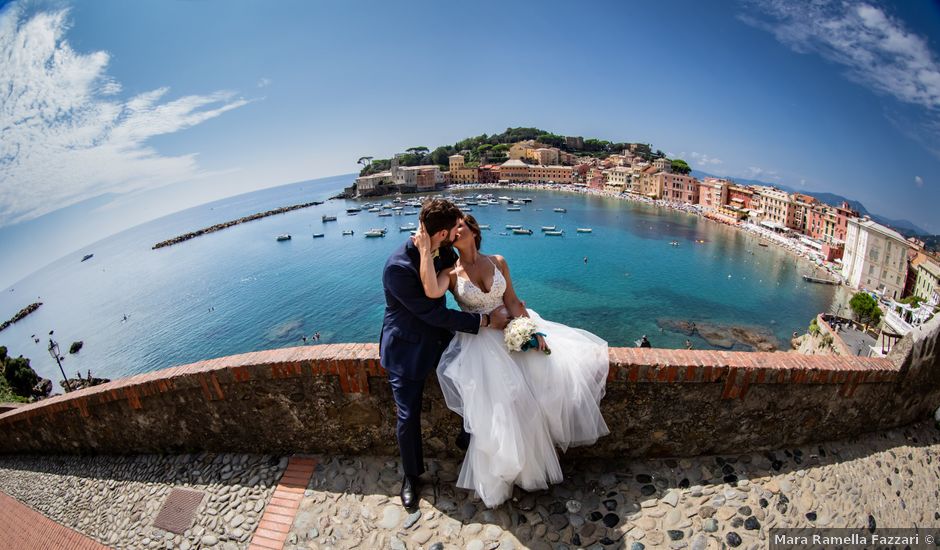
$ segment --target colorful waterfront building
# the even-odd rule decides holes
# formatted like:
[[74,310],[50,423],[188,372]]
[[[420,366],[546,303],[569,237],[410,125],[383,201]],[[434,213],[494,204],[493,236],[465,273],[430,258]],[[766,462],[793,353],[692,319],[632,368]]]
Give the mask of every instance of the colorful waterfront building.
[[477,167],[467,167],[465,163],[465,156],[458,154],[448,156],[449,166],[449,170],[451,183],[459,184],[474,183],[479,182],[479,175]]
[[728,203],[742,209],[752,209],[756,208],[755,199],[755,191],[747,186],[736,185],[732,183],[728,187]]
[[500,178],[500,169],[499,165],[487,164],[479,168],[479,183],[484,184],[495,184],[499,182]]
[[609,192],[620,193],[633,191],[632,178],[632,173],[627,167],[621,166],[617,166],[607,171],[606,178],[605,190]]
[[691,204],[698,204],[699,200],[699,182],[696,178],[687,175],[664,172],[658,172],[652,176],[652,180],[656,180],[655,187],[660,190],[660,195],[662,199],[670,201]]
[[656,159],[652,161],[653,166],[657,168],[658,171],[663,172],[671,172],[672,167],[670,158],[661,157]]
[[940,261],[919,251],[916,257],[911,263],[912,268],[915,274],[912,294],[920,298],[924,301],[937,305],[940,301]]
[[541,183],[549,182],[563,184],[570,184],[573,180],[573,168],[569,166],[553,165],[530,165],[528,168],[528,182]]
[[699,197],[698,204],[702,205],[713,210],[716,210],[723,206],[728,204],[728,193],[731,182],[725,179],[709,177],[705,177],[699,184]]
[[500,165],[499,174],[500,181],[504,181],[512,183],[525,183],[529,181],[529,166],[520,160],[511,158]]
[[871,220],[867,216],[863,219],[849,219],[846,235],[842,275],[847,284],[855,288],[872,290],[887,298],[901,299],[907,275],[909,243],[897,232]]

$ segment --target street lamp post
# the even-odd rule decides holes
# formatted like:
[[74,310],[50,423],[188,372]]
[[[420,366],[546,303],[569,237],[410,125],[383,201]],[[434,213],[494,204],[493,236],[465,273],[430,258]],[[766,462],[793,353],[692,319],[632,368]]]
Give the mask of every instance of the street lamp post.
[[66,392],[72,391],[70,385],[61,363],[61,358],[59,354],[59,345],[51,336],[54,331],[50,331],[48,350],[50,354],[54,359],[58,365],[62,374],[64,380],[64,384]]

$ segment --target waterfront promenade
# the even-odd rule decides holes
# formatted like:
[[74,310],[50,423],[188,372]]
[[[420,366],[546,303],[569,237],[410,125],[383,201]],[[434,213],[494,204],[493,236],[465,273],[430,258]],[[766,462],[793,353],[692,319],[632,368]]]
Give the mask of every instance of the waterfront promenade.
[[[316,456],[290,459],[286,456],[223,454],[70,457],[47,456],[0,456],[0,491],[80,536],[114,548],[143,549],[172,548],[268,549],[341,548],[444,549],[525,548],[624,548],[634,550],[661,548],[767,548],[770,527],[845,527],[882,529],[892,527],[940,527],[940,498],[935,494],[940,463],[940,432],[930,420],[849,440],[757,453],[660,460],[564,461],[565,481],[547,491],[532,493],[517,491],[512,500],[492,511],[454,484],[460,464],[455,460],[429,460],[419,511],[411,515],[399,505],[397,457]],[[152,526],[157,514],[174,487],[205,492],[189,528],[179,535]],[[4,524],[4,539],[23,542],[18,548],[48,547],[50,528],[39,529],[36,520]]]

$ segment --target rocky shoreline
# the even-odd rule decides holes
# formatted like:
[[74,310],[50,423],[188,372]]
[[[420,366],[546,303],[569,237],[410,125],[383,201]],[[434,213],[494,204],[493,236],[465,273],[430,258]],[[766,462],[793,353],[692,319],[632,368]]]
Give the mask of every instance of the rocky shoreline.
[[271,216],[309,207],[323,204],[323,201],[313,201],[311,202],[287,206],[247,216],[234,220],[217,224],[192,232],[187,233],[158,243],[153,245],[152,249],[156,249],[173,245],[206,234],[218,231],[240,224]]
[[36,302],[22,309],[10,319],[0,324],[0,331],[1,331],[7,328],[11,325],[17,322],[33,312],[41,306],[43,302]]
[[751,348],[751,351],[771,352],[779,350],[779,343],[776,337],[770,330],[760,327],[737,325],[721,325],[713,323],[661,318],[656,321],[660,329],[683,334],[687,336],[698,336],[716,348],[725,349],[731,349],[742,346]]

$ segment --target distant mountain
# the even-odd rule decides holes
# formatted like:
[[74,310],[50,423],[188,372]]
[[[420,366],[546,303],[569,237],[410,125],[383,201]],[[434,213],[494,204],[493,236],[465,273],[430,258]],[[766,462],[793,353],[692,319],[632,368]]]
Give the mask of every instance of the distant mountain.
[[895,220],[870,212],[861,202],[832,193],[800,190],[780,184],[771,183],[755,180],[726,176],[717,176],[693,169],[691,175],[700,179],[704,177],[725,177],[741,184],[771,186],[792,193],[800,193],[814,197],[826,204],[834,206],[841,206],[842,202],[846,202],[862,216],[867,215],[876,222],[894,229],[906,237],[914,236],[919,237],[928,237],[932,235],[908,220]]

